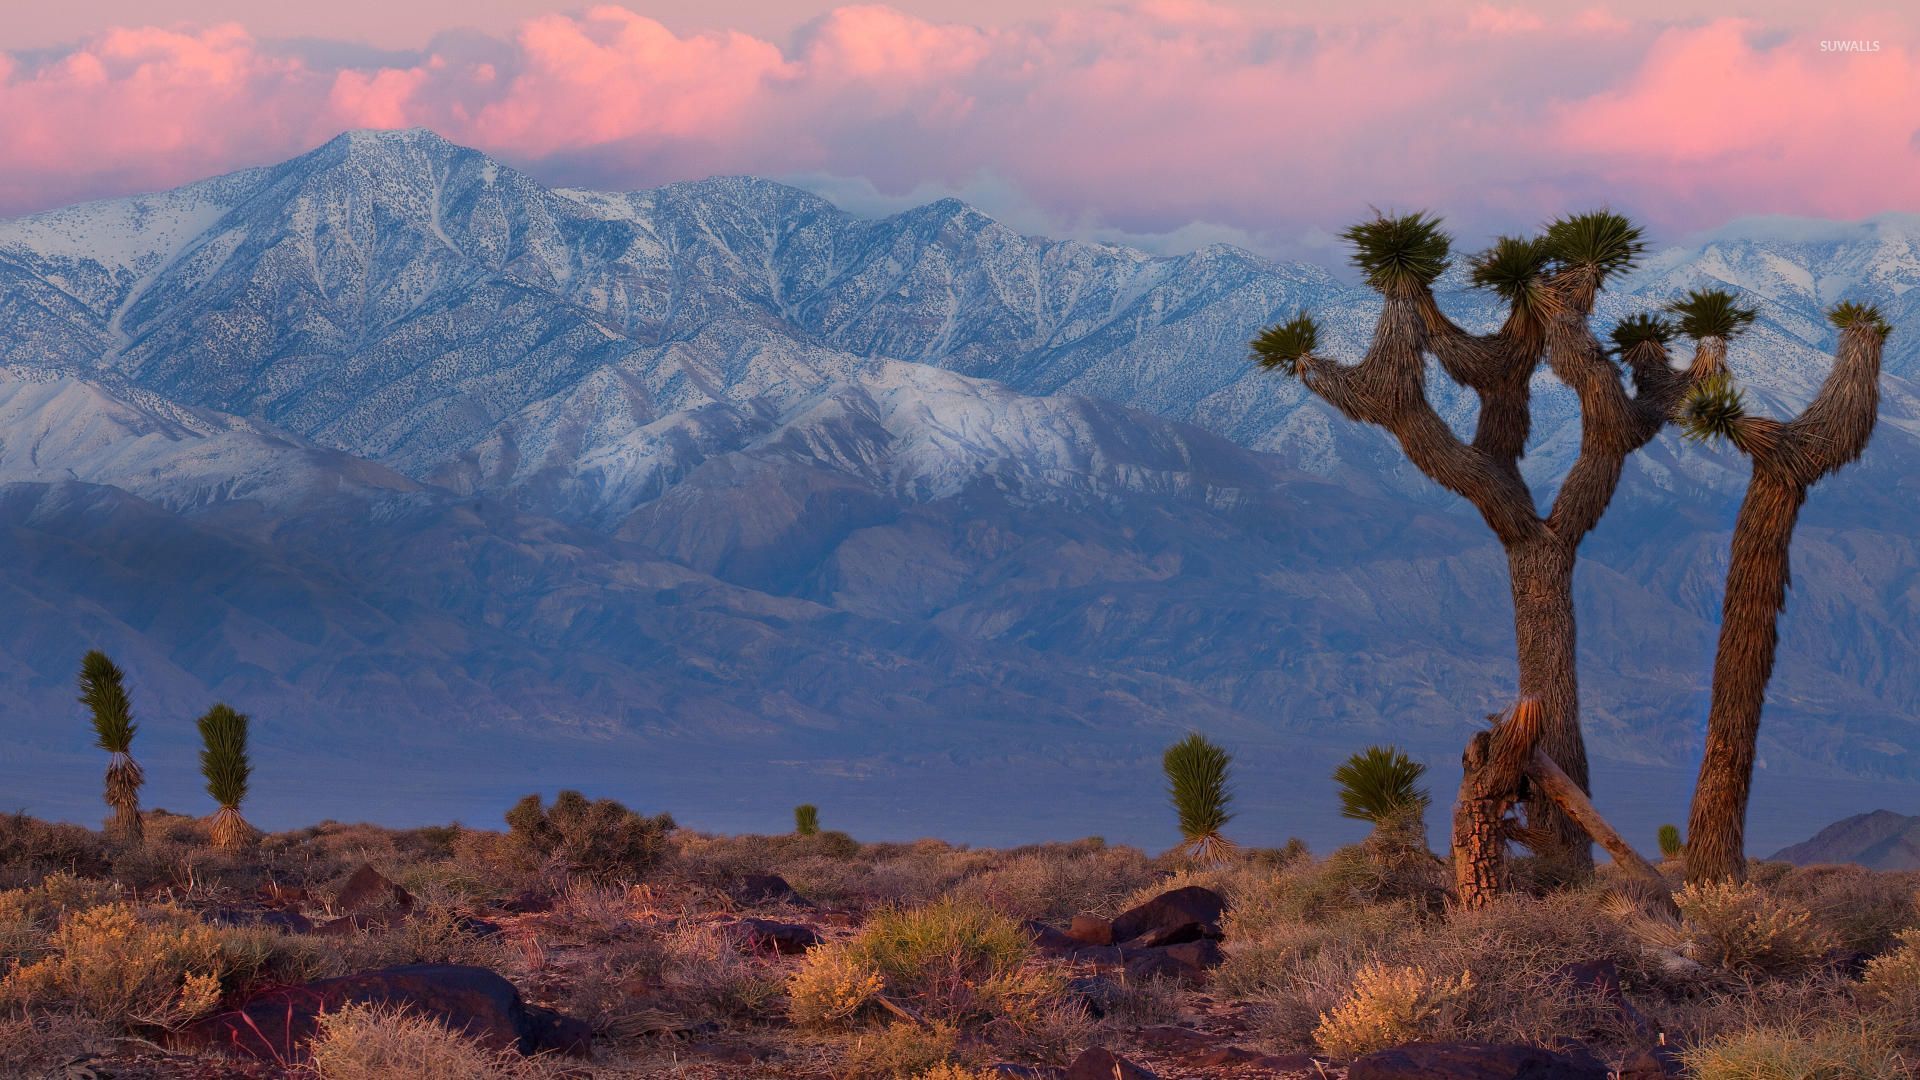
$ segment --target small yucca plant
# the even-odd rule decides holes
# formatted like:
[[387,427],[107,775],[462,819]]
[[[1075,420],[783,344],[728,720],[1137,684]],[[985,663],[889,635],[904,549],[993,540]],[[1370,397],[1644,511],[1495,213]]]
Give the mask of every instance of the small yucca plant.
[[795,830],[798,835],[805,837],[815,836],[820,832],[818,807],[812,804],[802,804],[794,807]]
[[1381,826],[1395,826],[1419,820],[1430,803],[1430,797],[1418,782],[1427,769],[1425,765],[1414,761],[1396,747],[1372,746],[1351,757],[1334,771],[1333,778],[1339,785],[1343,816]]
[[1657,830],[1657,842],[1663,858],[1670,860],[1679,858],[1683,849],[1683,842],[1681,832],[1675,824],[1663,824]]
[[1229,783],[1232,755],[1196,732],[1165,750],[1163,761],[1170,801],[1176,811],[1183,840],[1179,850],[1197,862],[1212,863],[1219,861],[1236,846],[1222,835],[1222,830],[1233,815],[1228,809],[1232,799]]
[[1616,353],[1623,355],[1642,344],[1657,344],[1663,346],[1671,342],[1676,334],[1676,328],[1670,321],[1655,315],[1641,313],[1622,320],[1612,329],[1611,338]]
[[1441,219],[1430,214],[1419,212],[1396,216],[1382,214],[1345,230],[1341,236],[1354,246],[1353,264],[1363,272],[1369,285],[1383,291],[1405,286],[1430,284],[1448,268],[1451,240],[1441,228]]
[[1489,249],[1471,260],[1470,280],[1474,286],[1492,291],[1519,310],[1531,310],[1539,307],[1544,297],[1540,285],[1551,268],[1553,256],[1552,248],[1544,238],[1502,236]]
[[244,846],[256,832],[243,818],[239,808],[246,796],[251,769],[247,747],[249,718],[223,703],[217,703],[196,722],[204,745],[199,759],[208,792],[219,806],[211,821],[211,835],[216,846],[224,850],[232,850]]
[[1544,243],[1556,260],[1564,266],[1589,270],[1601,281],[1632,268],[1646,249],[1643,231],[1624,216],[1606,209],[1567,217],[1555,221],[1548,228]]
[[1756,319],[1757,309],[1738,305],[1731,294],[1723,290],[1692,290],[1682,299],[1668,305],[1669,310],[1680,316],[1680,330],[1689,337],[1730,339],[1738,335]]
[[135,843],[141,839],[143,830],[139,802],[139,790],[144,781],[144,771],[131,755],[131,745],[137,726],[132,717],[130,699],[124,687],[122,671],[102,652],[95,650],[85,654],[79,676],[80,702],[88,707],[97,747],[108,752],[111,757],[105,775],[104,799],[113,812],[110,829],[126,842]]

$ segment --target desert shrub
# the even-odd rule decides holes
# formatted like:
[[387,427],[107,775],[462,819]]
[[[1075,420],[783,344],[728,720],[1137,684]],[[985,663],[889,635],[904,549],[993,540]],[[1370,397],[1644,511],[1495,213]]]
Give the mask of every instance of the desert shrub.
[[460,1077],[475,1080],[519,1080],[552,1074],[542,1063],[525,1059],[512,1051],[492,1050],[428,1017],[407,1011],[360,1005],[349,1005],[321,1016],[318,1030],[310,1045],[311,1070],[322,1080],[392,1080],[404,1077]]
[[1868,962],[1862,981],[1863,995],[1867,1001],[1907,1029],[1911,1036],[1920,1036],[1920,930],[1905,930],[1897,937],[1898,947]]
[[79,876],[98,877],[106,875],[112,866],[107,846],[101,835],[77,825],[41,821],[22,813],[0,814],[0,887],[29,885],[48,873],[62,870]]
[[789,1014],[794,1023],[804,1026],[838,1026],[850,1023],[868,1013],[877,998],[886,988],[885,979],[873,964],[843,946],[827,945],[810,950],[788,982]]
[[577,791],[562,790],[548,807],[537,794],[525,797],[506,814],[512,840],[540,860],[557,860],[570,872],[601,881],[630,880],[651,868],[667,851],[667,836],[677,827],[669,815],[642,816],[613,799],[588,800]]
[[1473,986],[1472,974],[1465,972],[1450,979],[1437,976],[1421,968],[1390,966],[1372,962],[1357,973],[1350,996],[1323,1017],[1313,1035],[1321,1050],[1336,1057],[1352,1057],[1390,1046],[1435,1038],[1447,1032],[1461,999]]
[[954,898],[984,904],[1013,917],[1023,919],[1060,920],[1082,912],[1113,914],[1121,910],[1122,902],[1152,876],[1148,858],[1136,848],[1080,845],[1048,845],[1039,848],[1018,850],[959,881],[947,893]]
[[1123,978],[1107,986],[1107,990],[1095,1000],[1104,1018],[1117,1028],[1126,1029],[1177,1023],[1184,1018],[1184,988],[1177,979],[1157,975],[1142,979]]
[[0,958],[27,959],[41,951],[52,931],[67,914],[105,905],[119,899],[121,891],[118,885],[109,881],[78,877],[64,871],[56,871],[30,887],[0,891]]
[[988,1028],[1003,1056],[1060,1065],[1067,1064],[1095,1040],[1101,1023],[1092,1016],[1085,1000],[1044,998],[1018,1016],[1003,1018]]
[[803,838],[812,848],[814,852],[825,858],[842,859],[855,857],[862,851],[862,845],[846,832],[837,830],[823,830]]
[[947,1063],[934,1066],[916,1075],[912,1080],[1003,1080],[1005,1074],[996,1069],[978,1069],[963,1065]]
[[1785,903],[1753,883],[1718,882],[1686,886],[1675,898],[1698,959],[1739,975],[1784,975],[1804,971],[1821,963],[1833,948],[1833,938],[1817,925],[1809,912]]
[[172,908],[138,910],[120,902],[77,912],[62,922],[49,938],[49,956],[21,966],[0,980],[0,1004],[26,1008],[76,1007],[106,1024],[172,1027],[212,1010],[220,998],[222,976],[230,969],[217,932],[184,913]]
[[1920,875],[1878,872],[1855,866],[1821,866],[1798,869],[1785,875],[1769,890],[1783,901],[1805,908],[1831,933],[1837,946],[1850,952],[1872,954],[1886,949],[1900,931],[1920,925]]
[[67,1062],[104,1049],[110,1033],[102,1023],[88,1016],[67,1011],[36,1010],[12,1015],[0,1010],[0,1076],[14,1077],[63,1076],[73,1075],[62,1068]]
[[1789,1028],[1758,1028],[1720,1036],[1685,1052],[1682,1059],[1696,1080],[1895,1080],[1911,1076],[1908,1065],[1895,1046],[1865,1028],[1806,1031]]
[[659,939],[662,951],[661,984],[668,1000],[684,1011],[716,1019],[760,1017],[778,1002],[783,984],[777,968],[762,959],[743,954],[723,932],[711,925],[686,923],[669,930]]
[[859,1078],[903,1078],[920,1076],[937,1067],[951,1063],[958,1044],[958,1030],[951,1024],[936,1022],[925,1025],[896,1022],[860,1034],[848,1047],[843,1063],[848,1076]]

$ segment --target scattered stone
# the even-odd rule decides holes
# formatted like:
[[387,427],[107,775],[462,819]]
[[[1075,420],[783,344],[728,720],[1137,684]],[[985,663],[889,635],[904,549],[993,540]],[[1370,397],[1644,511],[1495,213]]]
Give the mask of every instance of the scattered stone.
[[1211,1048],[1215,1041],[1213,1036],[1195,1029],[1171,1025],[1158,1025],[1140,1029],[1134,1033],[1134,1038],[1142,1044],[1152,1048],[1176,1052],[1189,1052]]
[[752,874],[741,877],[729,891],[730,895],[738,904],[749,905],[779,903],[808,907],[813,905],[790,886],[785,879],[777,875],[767,874]]
[[222,907],[204,910],[200,914],[202,919],[210,924],[226,926],[261,926],[280,930],[292,934],[312,933],[316,927],[312,921],[297,912],[268,909],[258,909],[231,907]]
[[1071,955],[1071,959],[1077,962],[1092,964],[1098,966],[1119,966],[1125,963],[1126,957],[1122,949],[1116,946],[1090,946],[1076,949]]
[[1617,1071],[1617,1080],[1663,1080],[1683,1076],[1685,1071],[1678,1057],[1671,1048],[1663,1046],[1647,1047],[1628,1056]]
[[333,906],[335,910],[347,913],[368,912],[393,909],[410,912],[414,904],[414,897],[402,887],[388,879],[368,864],[363,864],[349,879],[336,896]]
[[1064,956],[1071,955],[1082,947],[1082,942],[1051,926],[1035,920],[1027,920],[1021,925],[1035,947],[1046,953]]
[[1114,942],[1125,944],[1150,932],[1173,930],[1196,922],[1211,931],[1204,936],[1219,937],[1218,923],[1226,908],[1224,899],[1217,892],[1198,886],[1186,886],[1162,894],[1121,914],[1112,921],[1111,930]]
[[1189,922],[1175,926],[1165,926],[1152,929],[1125,943],[1128,948],[1149,948],[1186,943],[1206,939],[1217,939],[1221,936],[1217,925],[1197,922]]
[[1307,1054],[1267,1055],[1240,1046],[1227,1046],[1190,1059],[1196,1066],[1212,1069],[1255,1067],[1279,1075],[1290,1075],[1319,1072],[1320,1061]]
[[1419,1043],[1378,1051],[1356,1060],[1349,1066],[1348,1080],[1609,1080],[1609,1070],[1596,1062],[1534,1047],[1506,1044],[1441,1043]]
[[321,1014],[351,1003],[403,1007],[433,1018],[491,1048],[514,1049],[527,1056],[547,1051],[583,1056],[591,1050],[591,1030],[584,1022],[524,1002],[513,984],[488,969],[460,965],[407,965],[261,992],[244,1000],[235,1008],[189,1025],[170,1036],[176,1050],[217,1049],[269,1061],[288,1062],[303,1057]]
[[1217,942],[1209,939],[1153,948],[1125,950],[1125,966],[1130,979],[1144,979],[1158,976],[1175,978],[1189,985],[1197,985],[1204,982],[1211,970],[1223,963],[1223,955]]
[[821,943],[823,939],[814,928],[804,925],[752,918],[742,918],[731,924],[731,928],[749,948],[762,949],[784,955],[798,955]]
[[552,911],[556,902],[552,895],[529,889],[521,892],[495,905],[501,912],[508,914],[538,914]]
[[1113,927],[1109,920],[1089,914],[1081,914],[1075,916],[1066,932],[1067,936],[1086,945],[1105,946],[1114,944]]
[[1093,1047],[1087,1049],[1071,1063],[1063,1080],[1158,1080],[1157,1075],[1101,1047]]

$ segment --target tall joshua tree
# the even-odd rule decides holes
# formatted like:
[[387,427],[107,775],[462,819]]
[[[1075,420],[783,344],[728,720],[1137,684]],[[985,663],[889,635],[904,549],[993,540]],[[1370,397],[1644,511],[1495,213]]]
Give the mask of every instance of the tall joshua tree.
[[132,716],[129,696],[124,688],[123,673],[104,653],[94,649],[84,656],[79,675],[80,702],[88,707],[97,747],[108,752],[111,758],[105,775],[104,800],[114,813],[109,828],[125,842],[137,843],[144,834],[139,804],[139,790],[145,780],[142,768],[131,756],[131,743],[137,728]]
[[[1507,553],[1516,632],[1519,693],[1539,706],[1539,746],[1584,790],[1589,771],[1579,721],[1572,583],[1577,549],[1603,516],[1617,488],[1626,458],[1657,436],[1690,386],[1707,374],[1700,366],[1675,371],[1665,351],[1671,328],[1656,318],[1624,323],[1610,352],[1589,328],[1596,296],[1610,278],[1630,268],[1644,249],[1641,230],[1619,214],[1601,211],[1556,220],[1537,238],[1504,237],[1471,262],[1471,282],[1500,296],[1508,304],[1504,322],[1493,334],[1472,335],[1448,319],[1430,289],[1449,264],[1451,241],[1431,215],[1377,216],[1344,233],[1355,249],[1354,262],[1385,301],[1369,349],[1356,365],[1337,363],[1319,352],[1317,326],[1306,313],[1270,329],[1252,343],[1256,361],[1293,376],[1349,418],[1385,429],[1424,474],[1477,509]],[[1519,466],[1531,425],[1530,376],[1543,362],[1576,393],[1581,411],[1582,447],[1546,513],[1540,513]],[[1579,871],[1592,866],[1591,845],[1577,824],[1548,802],[1529,803],[1529,840]],[[1426,384],[1429,354],[1449,378],[1474,392],[1480,405],[1472,439],[1459,438],[1432,408]]]
[[[1814,401],[1798,417],[1786,422],[1748,415],[1742,395],[1724,371],[1688,395],[1682,415],[1690,435],[1725,439],[1751,460],[1751,476],[1733,533],[1713,679],[1706,747],[1690,812],[1684,859],[1689,882],[1744,878],[1744,826],[1764,700],[1778,645],[1778,620],[1789,583],[1789,549],[1799,513],[1813,484],[1861,456],[1876,426],[1882,349],[1890,327],[1874,307],[1842,302],[1828,316],[1841,332],[1836,360]],[[1725,303],[1706,303],[1697,295],[1680,305],[1685,330],[1724,356],[1726,340],[1754,314]]]
[[255,831],[243,818],[239,808],[247,793],[251,769],[247,746],[249,718],[223,703],[217,703],[196,722],[203,742],[200,760],[207,791],[219,806],[211,821],[211,835],[215,846],[226,851],[243,847]]
[[1168,780],[1168,795],[1177,815],[1183,841],[1179,850],[1197,863],[1214,864],[1223,860],[1236,846],[1221,831],[1233,816],[1228,808],[1232,800],[1229,782],[1232,754],[1195,732],[1165,750],[1162,766]]

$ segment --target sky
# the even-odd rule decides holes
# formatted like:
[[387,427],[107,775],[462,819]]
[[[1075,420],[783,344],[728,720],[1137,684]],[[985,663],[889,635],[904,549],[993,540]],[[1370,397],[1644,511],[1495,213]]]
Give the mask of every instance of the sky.
[[1312,255],[1370,207],[1436,210],[1468,238],[1525,229],[1561,213],[1609,204],[1674,237],[1757,214],[1854,219],[1885,211],[1920,211],[1920,15],[1891,5],[1754,3],[1741,10],[1685,0],[1591,4],[1386,3],[1382,0],[1142,0],[920,0],[840,7],[750,0],[667,0],[583,6],[540,0],[343,0],[290,4],[235,0],[0,0],[0,217],[161,188],[298,154],[349,128],[428,127],[551,183],[622,190],[721,173],[751,173],[799,183],[868,214],[955,194],[1027,232],[1126,241],[1166,252],[1224,240],[1273,254]]

